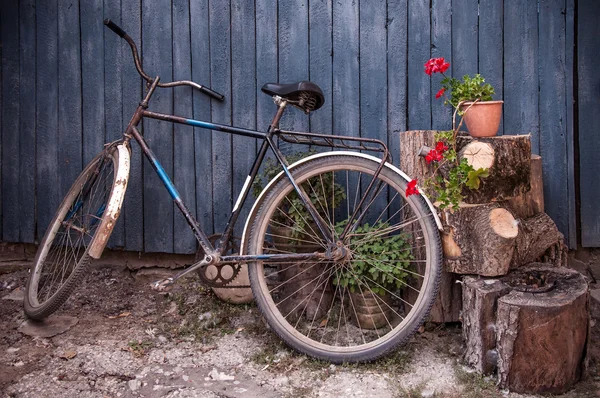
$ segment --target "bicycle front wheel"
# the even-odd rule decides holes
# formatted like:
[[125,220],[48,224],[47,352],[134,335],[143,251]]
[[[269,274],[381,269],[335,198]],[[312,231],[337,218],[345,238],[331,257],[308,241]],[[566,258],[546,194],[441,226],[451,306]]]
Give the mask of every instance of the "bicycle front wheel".
[[[90,246],[101,229],[105,235],[101,238],[105,245],[115,220],[107,220],[107,214],[112,195],[124,195],[124,188],[116,192],[115,188],[120,166],[120,151],[118,146],[112,145],[95,158],[82,172],[72,186],[55,214],[39,247],[29,275],[24,302],[24,311],[29,318],[40,320],[55,312],[66,300],[84,276],[85,271],[91,260]],[[110,227],[106,228],[108,222]],[[101,254],[102,246],[99,250]]]
[[370,361],[382,356],[410,337],[426,318],[437,294],[441,264],[441,243],[434,219],[423,198],[418,195],[406,197],[406,181],[394,170],[386,165],[374,181],[379,162],[359,155],[332,154],[307,161],[291,170],[295,181],[306,191],[336,242],[330,247],[300,202],[288,178],[279,179],[261,198],[251,223],[250,237],[247,248],[249,254],[324,253],[336,252],[335,260],[282,261],[278,262],[257,261],[249,264],[249,275],[254,296],[269,325],[284,341],[297,350],[311,356],[336,363]]

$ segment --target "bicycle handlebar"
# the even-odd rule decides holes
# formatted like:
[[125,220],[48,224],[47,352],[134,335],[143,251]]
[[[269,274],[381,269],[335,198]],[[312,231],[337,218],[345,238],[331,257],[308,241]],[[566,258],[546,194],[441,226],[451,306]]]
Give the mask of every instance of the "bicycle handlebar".
[[[135,65],[138,72],[147,82],[152,83],[154,80],[143,71],[139,58],[136,45],[132,38],[120,27],[109,19],[105,19],[104,24],[115,33],[125,40],[130,46],[132,50]],[[166,88],[185,85],[193,87],[205,94],[220,101],[223,101],[225,97],[221,94],[209,88],[191,81],[184,80],[182,81],[175,81],[167,83],[158,83],[156,86]]]

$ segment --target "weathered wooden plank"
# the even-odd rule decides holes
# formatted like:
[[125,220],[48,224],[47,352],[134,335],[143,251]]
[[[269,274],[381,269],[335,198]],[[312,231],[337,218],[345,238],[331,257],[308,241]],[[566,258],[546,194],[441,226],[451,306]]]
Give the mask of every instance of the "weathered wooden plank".
[[[174,163],[173,180],[184,202],[195,216],[196,201],[194,162],[194,142],[193,127],[178,124],[174,126]],[[173,0],[173,80],[191,80],[191,64],[189,0]],[[174,252],[179,253],[194,253],[196,248],[196,240],[183,215],[175,207],[174,226]],[[193,112],[192,87],[181,87],[174,90],[174,114],[190,118]]]
[[313,1],[309,3],[309,42],[310,46],[309,67],[310,80],[318,85],[322,90],[325,97],[325,104],[317,111],[310,114],[310,127],[311,131],[323,133],[331,133],[333,127],[332,112],[333,108],[332,103],[332,63],[333,55],[332,32],[333,13],[332,0],[327,0],[323,1]]
[[[538,26],[537,1],[505,0],[504,7],[504,134],[531,134],[532,153],[539,154],[539,141],[538,88]],[[552,160],[543,158],[544,168],[551,167]]]
[[350,136],[360,136],[360,106],[358,89],[359,85],[359,20],[358,3],[348,2],[336,2],[333,6],[333,49],[334,53],[333,62],[333,117],[334,131],[338,134]]
[[[431,58],[437,58],[442,57],[452,64],[452,0],[434,0],[432,3],[431,16],[432,20],[431,33]],[[431,109],[431,118],[432,128],[436,130],[449,130],[452,126],[452,118],[453,108],[449,105],[444,105],[444,101],[445,97],[436,98],[436,95],[441,88],[440,82],[444,78],[438,74],[431,77],[431,89],[430,93]]]
[[[278,24],[279,30],[278,34],[279,66],[279,82],[284,83],[291,83],[303,80],[308,80],[309,74],[309,63],[308,56],[309,52],[308,41],[309,37],[308,32],[308,0],[279,0],[278,13]],[[308,131],[309,125],[307,116],[302,112],[296,109],[290,108],[281,120],[281,127],[285,129],[300,131]]]
[[424,64],[430,57],[431,36],[430,35],[430,16],[429,1],[417,1],[415,2],[409,2],[408,9],[408,120],[407,128],[411,130],[426,129],[431,129],[431,118],[430,77],[424,73]]
[[[214,123],[231,124],[231,34],[230,7],[229,1],[224,0],[210,1],[209,17],[211,80],[211,84],[216,91],[224,95],[226,99],[222,104],[212,100],[212,119]],[[220,232],[230,213],[233,206],[232,193],[232,135],[213,131],[212,144],[213,198],[215,229]]]
[[540,154],[543,159],[549,159],[551,167],[543,168],[544,196],[554,198],[545,207],[545,212],[554,220],[559,230],[567,237],[569,233],[568,228],[569,208],[568,191],[565,187],[565,183],[568,179],[566,132],[566,111],[568,100],[566,96],[565,77],[563,65],[565,64],[565,18],[563,12],[564,0],[540,0],[539,15],[539,57],[543,61],[539,63],[539,86],[540,100],[539,105],[540,133],[544,137],[540,142]]
[[[109,29],[105,29],[104,34],[104,106],[105,142],[110,142],[119,138],[123,132],[122,97],[122,88],[123,54],[122,39]],[[120,0],[104,0],[104,17],[109,18],[118,25],[122,25],[121,20],[121,11]],[[124,220],[120,218],[114,228],[107,246],[110,248],[122,248],[125,244]]]
[[361,0],[360,5],[360,34],[359,39],[361,44],[359,53],[360,61],[359,69],[360,73],[360,94],[361,136],[385,141],[387,137],[387,85],[382,84],[381,77],[387,75],[386,52],[386,0],[369,1]]
[[257,128],[261,131],[266,131],[273,116],[275,114],[276,108],[270,96],[263,93],[260,90],[265,83],[278,81],[277,64],[278,57],[277,44],[277,8],[272,6],[272,2],[268,0],[256,0],[256,66],[257,98]]
[[[103,1],[99,0],[83,1],[80,5],[81,35],[81,61],[82,95],[83,157],[83,164],[88,164],[102,148],[104,143],[104,120],[105,116],[104,107],[104,36],[113,35],[107,28],[106,33],[100,16],[103,15]],[[110,81],[114,80],[116,76],[110,76]]]
[[407,114],[406,110],[407,96],[407,90],[406,86],[407,78],[407,54],[406,50],[407,46],[407,0],[392,2],[388,2],[387,17],[387,82],[388,88],[387,92],[388,110],[388,138],[387,143],[395,164],[399,165],[401,153],[400,148],[401,132],[407,130]]
[[[479,73],[494,87],[495,91],[494,100],[501,100],[503,97],[503,65],[501,61],[503,56],[503,0],[480,0],[479,5],[479,27],[480,25],[478,42],[479,48]],[[502,135],[504,126],[502,120],[497,134]]]
[[1,78],[2,88],[2,96],[5,100],[2,104],[2,174],[1,178],[2,192],[2,235],[4,241],[15,242],[19,241],[19,179],[19,101],[15,100],[19,97],[20,60],[19,53],[19,7],[17,2],[3,2],[0,9],[0,16],[2,20],[2,35],[3,45]]
[[68,0],[59,0],[58,5],[58,139],[58,190],[61,199],[65,195],[82,170],[82,130],[81,69],[79,13],[79,3]]
[[459,79],[466,74],[472,75],[478,73],[478,0],[452,0],[452,63],[451,68],[453,76]]
[[19,139],[19,194],[18,209],[20,226],[19,227],[19,242],[33,243],[35,239],[35,108],[36,101],[35,90],[35,35],[36,31],[35,18],[35,0],[22,0],[19,5],[20,74],[19,83],[19,129],[18,133]]
[[[196,212],[198,221],[203,229],[209,233],[213,232],[213,203],[212,196],[213,192],[212,179],[212,135],[210,130],[194,128],[195,165],[196,185]],[[191,45],[192,79],[200,84],[211,86],[209,42],[208,0],[190,1],[190,18],[193,23],[191,31]],[[211,105],[209,97],[194,89],[193,98],[193,115],[195,119],[211,121]],[[214,89],[220,91],[220,86]]]
[[[253,2],[232,2],[231,21],[232,29],[231,33],[232,47],[231,51],[232,63],[232,89],[231,96],[233,125],[248,128],[256,128],[256,66],[255,34],[255,11]],[[233,149],[233,197],[237,198],[247,178],[255,158],[256,148],[256,139],[239,136],[232,136]],[[235,235],[241,236],[244,223],[236,224]],[[240,220],[245,220],[250,209],[246,206],[240,215]]]
[[[127,191],[121,217],[125,227],[125,250],[143,251],[144,213],[142,163],[142,153],[137,144],[131,143],[133,148],[131,153],[130,174]],[[121,39],[122,53],[122,130],[124,130],[142,97],[143,82],[135,68],[133,59],[129,45]],[[140,0],[121,0],[122,27],[135,42],[139,48],[141,44],[141,9]]]
[[567,154],[568,195],[569,207],[569,235],[565,237],[568,242],[569,249],[573,250],[577,248],[577,211],[576,196],[575,177],[574,134],[574,65],[575,31],[575,0],[566,0],[565,31],[566,29],[565,42],[565,91],[567,100],[566,115],[566,132]]
[[600,77],[597,71],[597,55],[600,50],[600,25],[597,18],[600,13],[600,2],[592,0],[579,0],[578,5],[578,17],[577,48],[579,115],[579,149],[580,153],[579,164],[580,168],[581,230],[581,242],[584,247],[600,247],[600,209],[598,205],[598,197],[600,197],[600,186],[597,175],[600,168],[600,136],[598,132],[600,128],[600,112],[598,112],[598,94],[597,89],[600,85]]
[[36,134],[36,174],[37,194],[36,198],[37,218],[37,234],[38,240],[42,238],[49,223],[60,202],[57,190],[59,170],[57,166],[58,90],[58,13],[56,1],[36,0],[36,21],[37,25],[36,36],[36,117],[37,121]]
[[[164,83],[172,80],[172,33],[171,2],[167,0],[142,2],[142,24],[144,68],[151,76],[159,75]],[[173,252],[173,203],[160,180],[148,162],[144,162],[144,232],[145,252]],[[144,119],[144,136],[168,175],[172,177],[173,173],[173,125],[163,121]],[[163,113],[170,113],[173,109],[173,90],[158,89],[151,100],[149,109]]]

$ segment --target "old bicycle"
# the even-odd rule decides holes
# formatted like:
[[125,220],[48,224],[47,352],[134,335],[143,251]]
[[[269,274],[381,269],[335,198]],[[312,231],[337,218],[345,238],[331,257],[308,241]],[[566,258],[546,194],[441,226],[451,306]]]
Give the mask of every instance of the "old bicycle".
[[[217,100],[224,100],[222,95],[202,85],[189,81],[160,82],[143,71],[135,43],[120,27],[107,19],[104,23],[130,45],[137,71],[146,82],[146,93],[121,138],[109,144],[82,172],[65,197],[40,244],[27,284],[24,306],[26,315],[34,319],[43,319],[58,309],[80,282],[90,262],[100,257],[117,220],[128,183],[131,141],[137,142],[191,228],[204,254],[202,259],[173,277],[155,284],[156,288],[165,288],[192,271],[198,271],[203,282],[213,288],[226,287],[247,267],[253,295],[268,324],[285,342],[300,352],[335,363],[373,360],[391,350],[415,332],[427,316],[436,295],[440,276],[441,248],[438,230],[440,223],[430,202],[421,194],[406,196],[408,177],[391,164],[387,146],[379,140],[333,135],[287,131],[279,128],[279,121],[289,104],[307,113],[317,110],[325,101],[318,85],[306,81],[289,84],[266,84],[261,90],[272,97],[278,108],[268,130],[264,132],[153,112],[147,108],[155,89],[189,85]],[[231,213],[224,232],[215,240],[209,238],[184,203],[176,188],[137,128],[142,118],[151,118],[260,139],[262,143]],[[233,229],[269,148],[281,170],[263,189],[249,212],[238,253],[230,243]],[[315,147],[330,147],[330,151],[314,153],[289,165],[278,145],[279,141]]]

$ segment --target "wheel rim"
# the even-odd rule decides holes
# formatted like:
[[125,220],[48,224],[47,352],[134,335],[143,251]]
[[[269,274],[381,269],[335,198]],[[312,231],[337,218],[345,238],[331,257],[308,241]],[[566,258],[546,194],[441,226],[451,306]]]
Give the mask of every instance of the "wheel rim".
[[30,305],[35,308],[40,307],[47,303],[67,284],[76,268],[86,259],[89,245],[99,227],[111,193],[115,177],[115,169],[117,165],[116,151],[111,151],[108,155],[99,158],[85,170],[72,187],[62,203],[59,211],[53,220],[43,240],[35,261],[35,266],[32,272],[28,293]]
[[[272,313],[275,328],[290,336],[298,343],[296,348],[306,346],[325,352],[350,355],[397,342],[398,337],[408,337],[430,308],[430,299],[426,293],[434,283],[428,271],[432,264],[431,241],[425,232],[427,215],[418,211],[417,198],[406,199],[403,194],[404,184],[385,170],[378,177],[383,184],[373,199],[367,201],[371,206],[361,224],[367,223],[372,227],[366,229],[359,227],[341,243],[351,255],[338,262],[309,262],[299,265],[255,263],[257,280],[263,308]],[[339,228],[342,214],[347,218],[358,204],[374,170],[370,167],[357,165],[350,169],[342,165],[343,161],[337,165],[325,164],[314,170],[298,172],[303,187],[314,199],[318,190],[335,192],[332,181],[339,181],[346,192],[344,203],[336,203],[331,199],[313,202],[331,231]],[[308,223],[298,229],[284,213],[290,210],[297,213],[288,194],[290,187],[276,193],[273,203],[266,211],[264,221],[253,234],[259,237],[252,241],[259,253],[299,252],[298,245],[309,242],[322,249],[326,249],[315,228]],[[401,234],[410,246],[402,246],[402,250],[411,254],[402,258],[369,247],[380,241],[398,240]],[[391,285],[382,282],[378,276],[365,277],[360,271],[365,265],[382,273],[391,266],[400,267],[403,275],[392,274]],[[346,276],[358,281],[353,285],[343,283]],[[335,166],[336,171],[329,171],[329,183],[322,172]],[[287,226],[293,236],[281,232]],[[280,242],[285,239],[290,243],[287,247]],[[385,293],[388,297],[381,298],[377,293]],[[335,194],[320,196],[334,198]],[[311,272],[320,266],[321,271]],[[266,244],[257,245],[259,240]],[[382,316],[372,314],[382,312]]]

